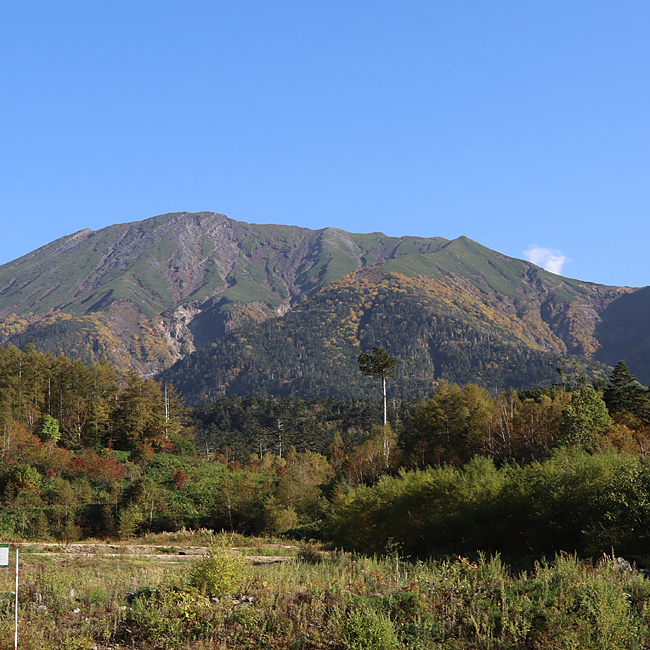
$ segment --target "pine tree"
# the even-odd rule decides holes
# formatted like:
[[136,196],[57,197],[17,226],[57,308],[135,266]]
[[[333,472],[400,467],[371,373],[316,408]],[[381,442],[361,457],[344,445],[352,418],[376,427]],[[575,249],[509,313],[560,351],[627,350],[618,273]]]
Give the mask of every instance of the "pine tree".
[[650,393],[637,380],[630,372],[625,362],[621,360],[617,364],[612,373],[608,386],[604,392],[603,397],[610,413],[615,413],[625,411],[629,412],[646,421],[650,421]]
[[385,427],[387,423],[386,381],[386,379],[395,377],[394,370],[396,366],[396,361],[390,356],[386,350],[378,346],[374,346],[371,354],[361,353],[358,357],[359,368],[362,375],[367,376],[380,377],[382,384],[383,408],[383,423]]

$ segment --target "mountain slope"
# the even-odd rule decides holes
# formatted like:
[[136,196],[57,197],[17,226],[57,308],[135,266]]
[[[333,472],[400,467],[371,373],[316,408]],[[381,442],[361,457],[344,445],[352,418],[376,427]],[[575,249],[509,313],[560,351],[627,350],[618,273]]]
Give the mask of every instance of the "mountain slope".
[[99,231],[84,230],[47,245],[0,268],[0,341],[10,341],[20,346],[32,341],[48,351],[74,351],[88,362],[106,356],[123,368],[133,364],[146,374],[153,374],[198,347],[210,342],[244,322],[257,321],[286,312],[292,306],[327,283],[369,263],[389,258],[403,247],[425,253],[446,244],[445,239],[389,238],[382,234],[356,235],[332,228],[317,231],[291,226],[245,224],[214,213],[177,213],[105,228]]
[[650,337],[644,324],[650,312],[650,288],[609,287],[553,275],[526,261],[510,258],[463,237],[451,241],[442,238],[388,237],[380,233],[354,234],[330,227],[317,231],[291,226],[245,224],[215,213],[172,213],[95,231],[81,230],[0,267],[0,343],[35,344],[37,348],[91,361],[105,358],[122,368],[133,367],[150,376],[176,365],[167,375],[192,395],[258,391],[313,395],[354,393],[368,394],[370,383],[360,384],[355,357],[375,344],[387,347],[401,360],[397,386],[403,397],[427,392],[433,379],[476,380],[498,390],[555,380],[558,365],[566,366],[566,354],[589,375],[603,375],[601,363],[612,364],[622,357],[641,381],[650,382]]
[[[590,293],[597,293],[591,286],[575,288],[537,268],[531,285],[542,283],[545,291],[532,290],[529,277],[476,279],[482,290],[464,277],[449,275],[444,278],[435,266],[428,277],[421,273],[414,277],[384,270],[392,264],[388,262],[350,274],[324,288],[283,317],[245,327],[192,354],[160,377],[175,384],[189,399],[234,394],[267,394],[308,396],[369,397],[378,391],[378,383],[359,375],[356,359],[360,352],[380,343],[399,362],[390,393],[399,398],[416,398],[428,394],[437,379],[461,382],[476,381],[494,390],[526,387],[558,381],[557,367],[564,366],[568,375],[605,379],[608,369],[580,353],[597,345],[592,325],[590,335],[577,336],[593,307],[579,307]],[[565,291],[572,299],[562,318],[546,323],[541,314],[559,311],[558,305],[565,306]],[[615,298],[619,291],[603,289],[596,302]],[[490,282],[501,285],[510,295],[489,288]],[[448,260],[459,260],[452,246]]]

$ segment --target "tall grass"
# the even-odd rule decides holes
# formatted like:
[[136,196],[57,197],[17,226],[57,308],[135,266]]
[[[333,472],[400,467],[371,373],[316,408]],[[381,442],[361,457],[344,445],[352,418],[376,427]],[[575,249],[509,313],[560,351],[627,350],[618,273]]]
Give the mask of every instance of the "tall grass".
[[[446,561],[408,562],[395,553],[382,557],[368,557],[336,552],[324,553],[313,547],[292,562],[253,566],[225,589],[198,591],[189,579],[201,560],[181,557],[173,564],[125,556],[79,557],[41,553],[22,553],[20,597],[20,648],[179,650],[285,648],[289,650],[327,648],[356,650],[449,649],[473,648],[491,650],[587,648],[603,650],[638,649],[649,647],[650,583],[637,574],[621,572],[607,557],[594,564],[561,554],[553,562],[539,563],[529,572],[513,573],[500,557],[454,558]],[[0,597],[0,650],[13,648],[12,603]]]

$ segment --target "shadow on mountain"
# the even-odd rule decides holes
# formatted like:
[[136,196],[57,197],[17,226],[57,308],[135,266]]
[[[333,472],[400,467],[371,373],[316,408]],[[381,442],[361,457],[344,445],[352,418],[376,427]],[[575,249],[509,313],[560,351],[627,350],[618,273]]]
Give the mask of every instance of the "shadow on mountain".
[[602,322],[597,325],[595,335],[602,347],[595,356],[597,360],[613,366],[621,359],[625,361],[633,374],[644,384],[650,384],[650,368],[647,363],[650,356],[650,330],[648,326],[650,322],[650,287],[645,287],[632,293],[623,295],[611,303],[602,314]]
[[226,322],[230,319],[230,314],[222,312],[224,300],[217,300],[197,314],[189,324],[189,328],[192,333],[196,347],[198,348],[206,346],[224,336],[226,332]]

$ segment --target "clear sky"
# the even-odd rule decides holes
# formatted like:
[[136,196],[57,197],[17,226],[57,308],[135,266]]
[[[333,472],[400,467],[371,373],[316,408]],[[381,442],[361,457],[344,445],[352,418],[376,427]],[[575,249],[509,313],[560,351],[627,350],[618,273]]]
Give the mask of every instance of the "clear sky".
[[508,256],[527,257],[571,277],[609,284],[650,286],[649,242],[650,234],[650,5],[647,1],[497,0],[440,0],[396,2],[365,0],[292,1],[8,0],[0,7],[0,264],[68,233],[178,211],[216,211],[246,222],[293,224],[316,229],[332,225],[349,231],[454,238],[463,234]]

